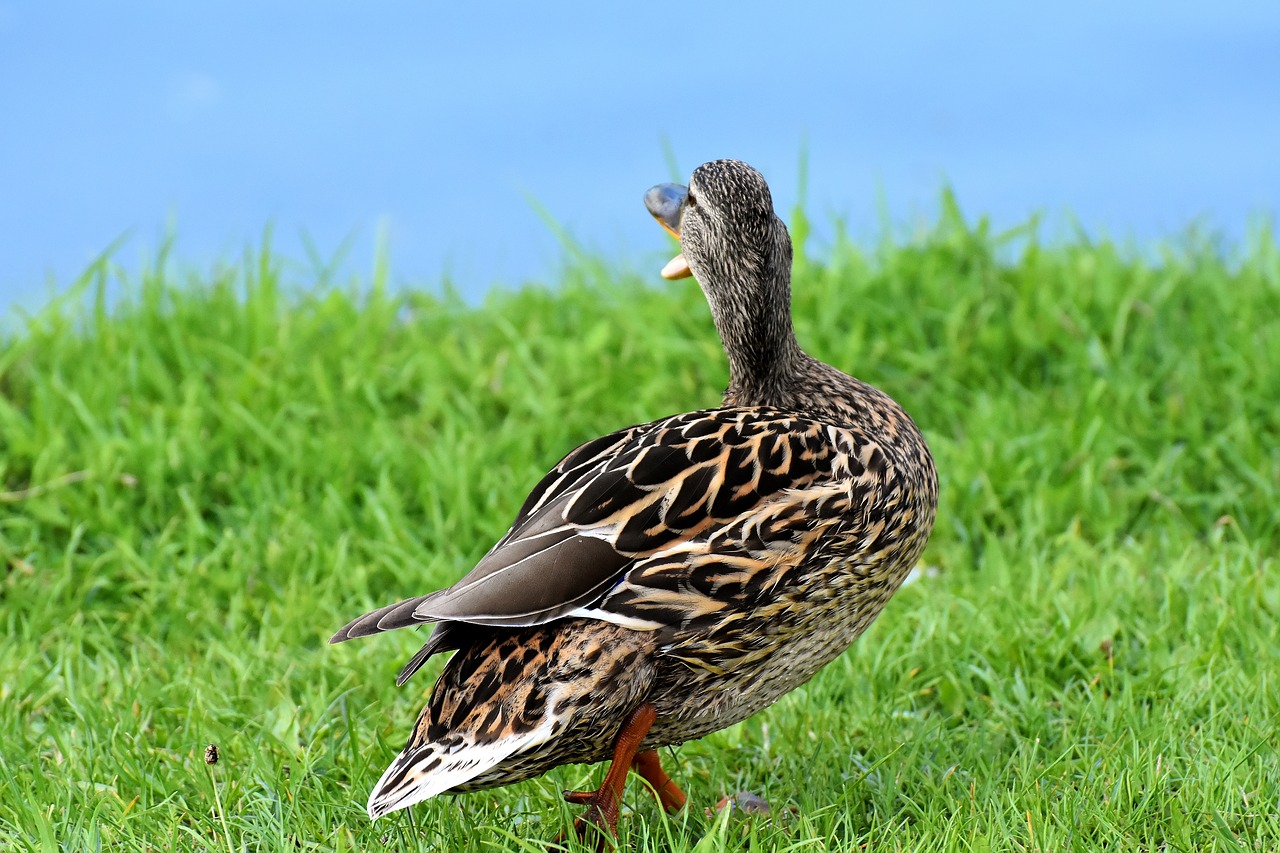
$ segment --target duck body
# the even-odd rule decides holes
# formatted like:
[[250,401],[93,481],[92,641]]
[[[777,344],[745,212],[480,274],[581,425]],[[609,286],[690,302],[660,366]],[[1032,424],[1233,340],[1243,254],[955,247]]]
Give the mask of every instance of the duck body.
[[455,586],[372,611],[337,632],[334,642],[410,625],[434,623],[432,637],[399,675],[402,683],[433,654],[453,650],[406,746],[375,787],[368,806],[373,817],[444,792],[470,791],[525,780],[562,764],[615,760],[599,792],[570,796],[589,804],[588,819],[612,830],[627,765],[639,770],[669,809],[683,804],[684,797],[659,768],[654,749],[695,739],[748,718],[803,683],[848,647],[878,615],[923,552],[936,512],[937,476],[926,443],[909,416],[886,394],[805,354],[794,341],[789,307],[790,243],[758,172],[737,161],[715,161],[696,170],[689,186],[646,198],[652,212],[680,238],[684,251],[667,269],[698,275],[730,360],[731,382],[719,408],[670,416],[595,439],[570,452],[535,486],[505,537]]

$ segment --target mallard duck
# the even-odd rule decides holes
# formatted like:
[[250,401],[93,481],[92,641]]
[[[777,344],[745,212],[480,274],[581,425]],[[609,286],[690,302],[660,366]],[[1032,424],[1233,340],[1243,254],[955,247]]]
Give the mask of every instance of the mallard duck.
[[704,292],[729,362],[730,380],[720,407],[666,417],[594,439],[571,451],[532,489],[507,533],[469,573],[451,587],[391,604],[354,620],[333,636],[332,643],[427,622],[434,631],[397,677],[401,685],[435,654],[453,650],[403,750],[374,786],[367,805],[372,819],[445,792],[464,792],[515,783],[563,764],[612,761],[599,790],[565,794],[588,809],[574,826],[581,836],[593,826],[614,834],[628,769],[636,769],[668,811],[682,808],[687,798],[662,769],[656,749],[704,736],[752,716],[807,680],[850,645],[876,617],[920,556],[934,522],[938,490],[934,463],[917,425],[890,396],[804,353],[794,335],[790,309],[791,241],[760,172],[737,160],[718,160],[696,168],[687,187],[663,183],[645,194],[647,210],[680,241],[681,251],[661,272],[669,280],[694,275]]

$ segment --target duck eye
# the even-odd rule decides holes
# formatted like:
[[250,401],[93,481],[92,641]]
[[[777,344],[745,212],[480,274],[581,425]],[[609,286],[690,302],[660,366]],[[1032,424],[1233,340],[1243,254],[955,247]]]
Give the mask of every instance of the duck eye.
[[686,196],[686,204],[689,206],[696,206],[696,199],[691,193]]

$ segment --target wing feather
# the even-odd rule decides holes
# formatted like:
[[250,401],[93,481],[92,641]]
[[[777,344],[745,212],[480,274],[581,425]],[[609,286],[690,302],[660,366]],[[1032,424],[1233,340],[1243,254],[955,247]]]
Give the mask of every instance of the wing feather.
[[[621,605],[630,595],[610,596],[612,589],[644,583],[630,574],[649,575],[657,566],[684,567],[714,550],[737,547],[725,538],[726,530],[756,536],[767,528],[787,536],[797,535],[788,523],[769,525],[776,505],[793,505],[800,490],[841,479],[835,468],[847,462],[848,448],[838,452],[830,427],[765,407],[743,407],[681,414],[614,433],[584,444],[566,456],[533,488],[508,532],[470,572],[450,588],[380,608],[351,622],[330,639],[335,642],[420,623],[526,626],[541,624],[572,614],[607,613],[611,601]],[[661,607],[641,607],[639,612],[617,613],[619,624],[657,624]],[[409,674],[445,643],[429,642],[404,670]],[[719,545],[704,541],[713,534]]]

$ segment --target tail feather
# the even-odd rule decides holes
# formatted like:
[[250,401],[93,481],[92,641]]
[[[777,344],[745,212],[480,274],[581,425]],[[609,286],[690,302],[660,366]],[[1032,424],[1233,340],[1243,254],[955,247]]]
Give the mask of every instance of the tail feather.
[[420,618],[415,615],[418,608],[422,603],[438,594],[434,593],[405,600],[371,611],[352,621],[338,631],[330,638],[329,643],[334,644],[355,638],[369,636],[382,632],[409,626],[422,624],[434,620]]
[[601,621],[577,618],[564,624],[511,630],[469,626],[465,623],[444,622],[406,669],[405,676],[434,652],[451,648],[460,649],[446,664],[406,746],[373,787],[367,810],[373,819],[448,791],[476,789],[520,780],[560,762],[601,758],[610,752],[617,725],[653,688],[651,654],[656,644],[651,632],[640,632]]
[[457,623],[446,623],[436,624],[428,640],[424,645],[404,666],[397,676],[396,681],[397,686],[401,686],[421,668],[429,658],[438,653],[459,648],[456,636],[458,632]]
[[463,784],[496,766],[509,756],[545,742],[552,734],[554,727],[553,720],[546,718],[534,729],[487,743],[479,744],[452,739],[446,742],[431,742],[408,746],[389,766],[372,790],[367,807],[370,818],[374,819],[430,798]]

